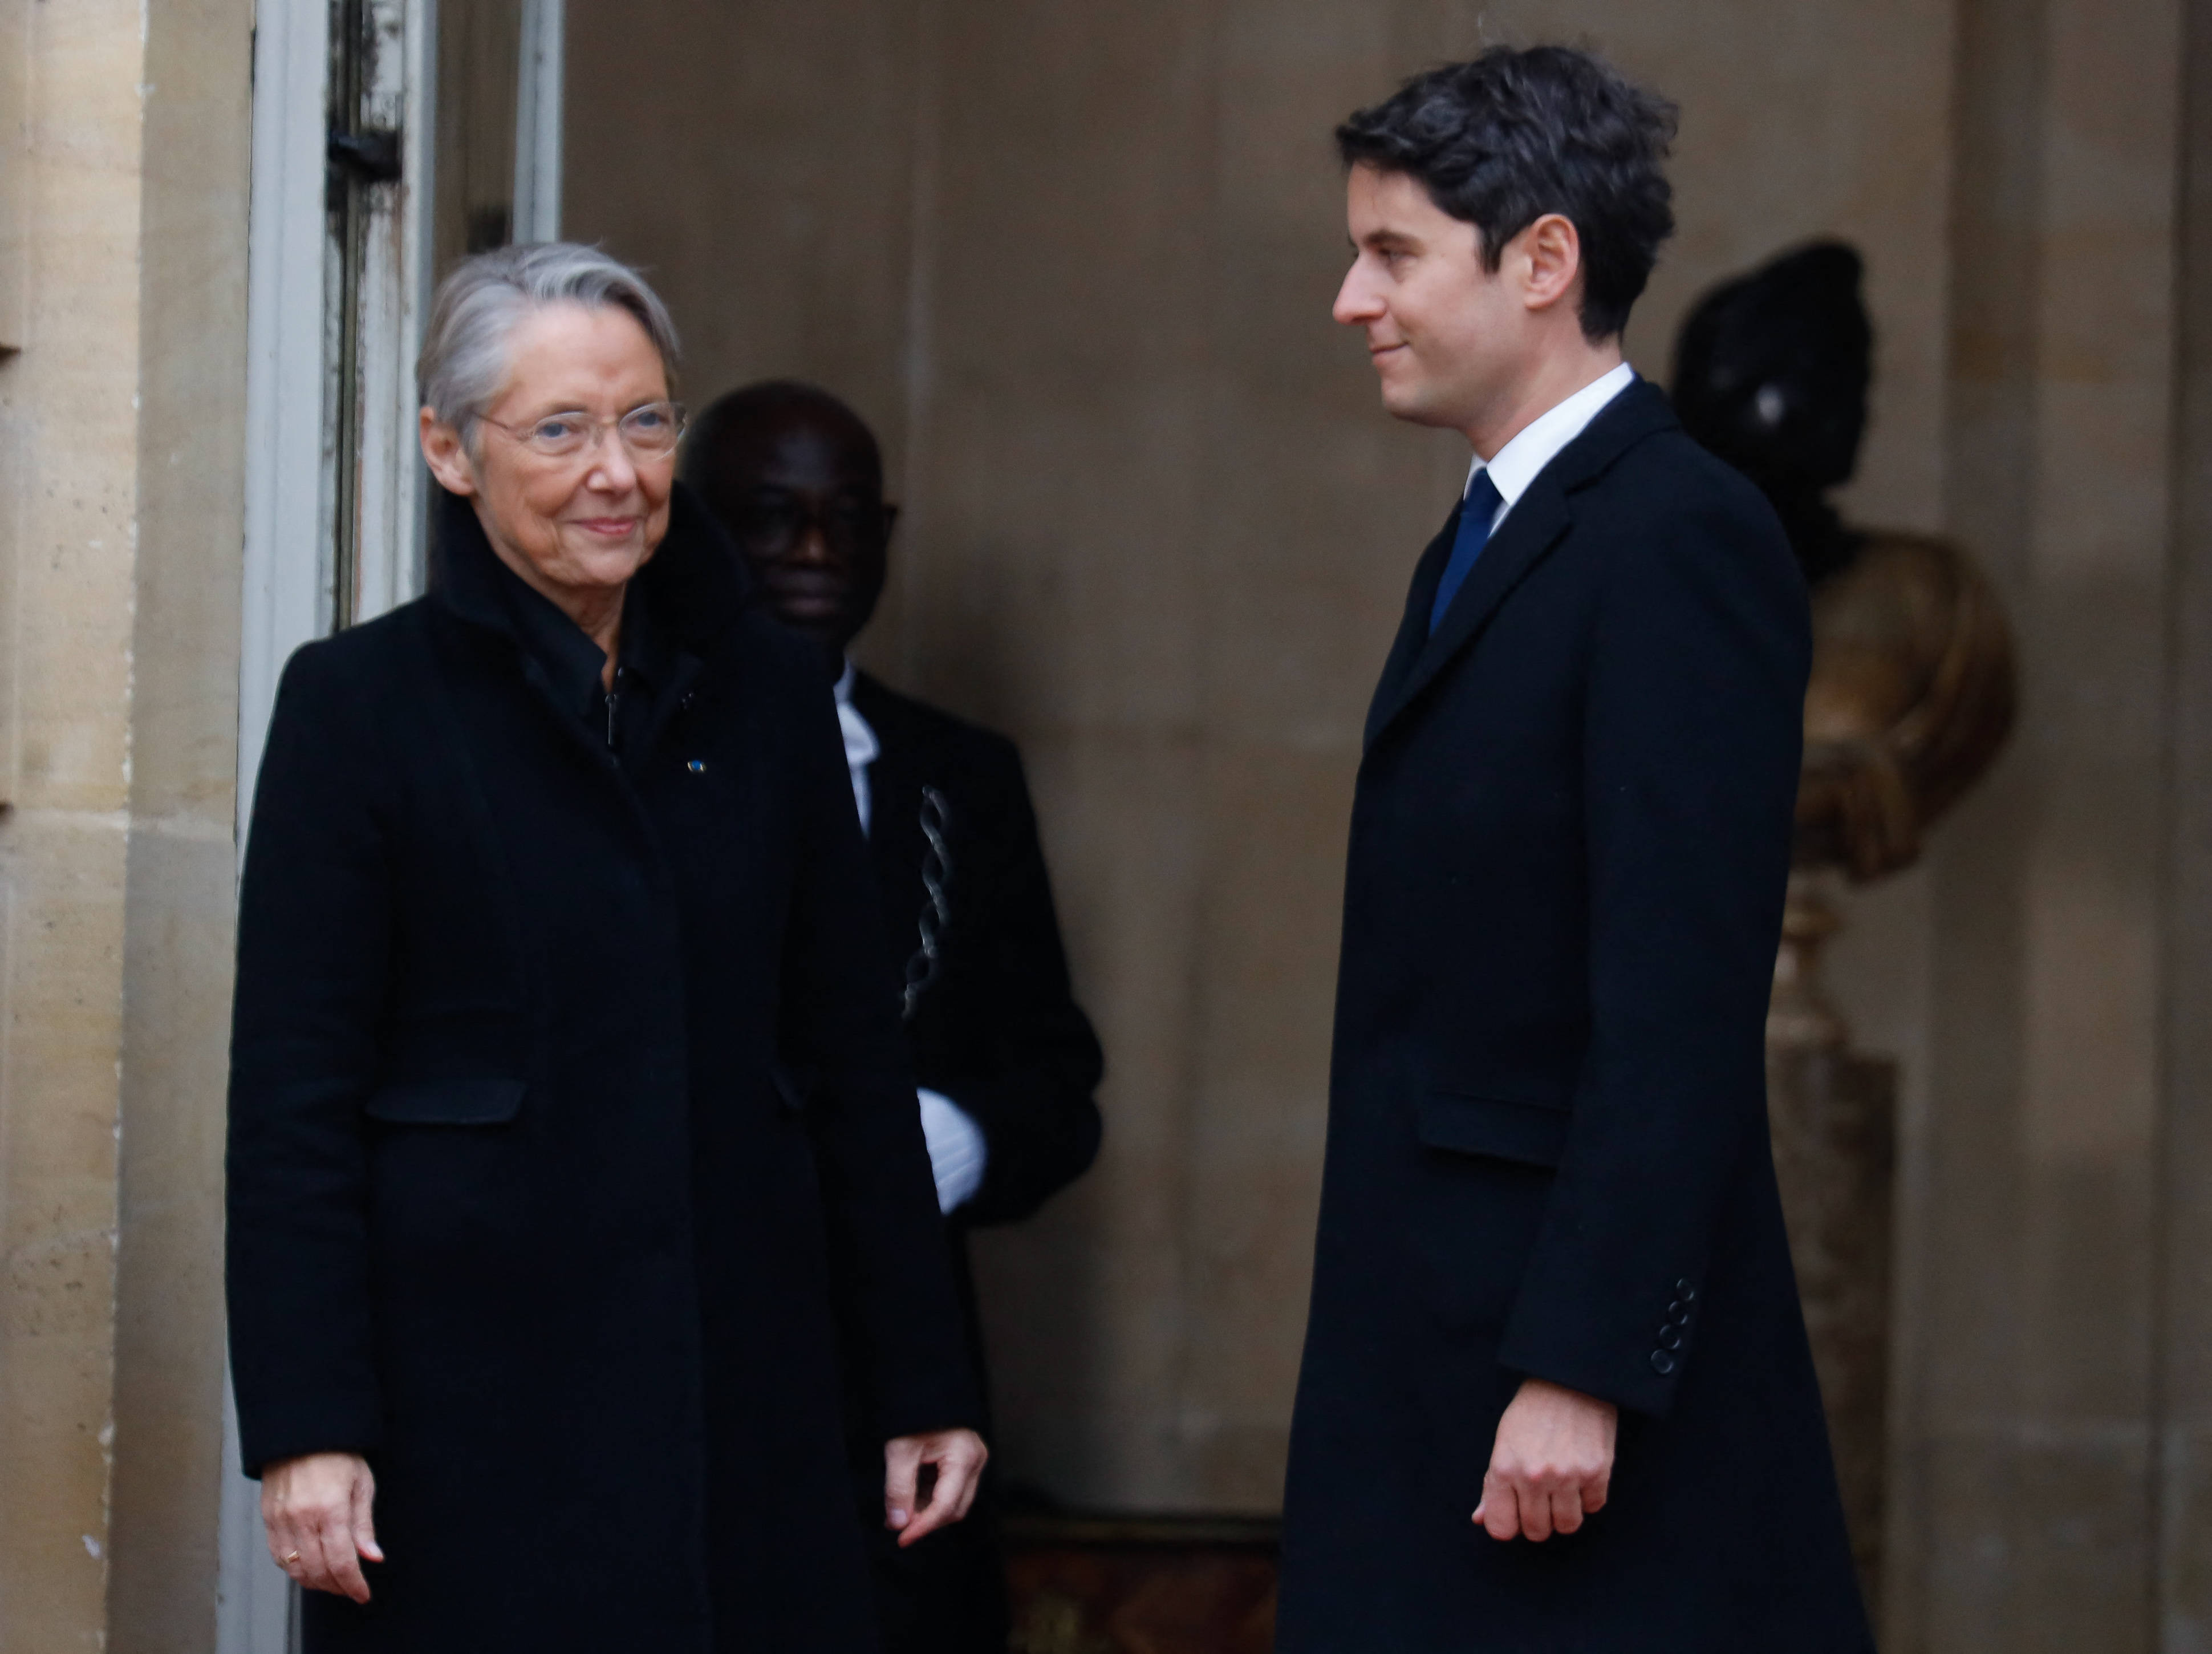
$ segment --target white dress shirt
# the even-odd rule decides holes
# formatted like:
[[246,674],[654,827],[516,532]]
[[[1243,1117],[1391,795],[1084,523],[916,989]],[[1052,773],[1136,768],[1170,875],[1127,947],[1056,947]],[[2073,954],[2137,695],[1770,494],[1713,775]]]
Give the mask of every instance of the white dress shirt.
[[[979,1126],[948,1097],[924,1087],[916,1092],[941,1212],[948,1213],[973,1197],[981,1183],[988,1160],[988,1143]],[[868,769],[881,751],[878,738],[851,701],[856,670],[848,659],[834,690],[856,810],[865,835],[872,829],[872,796]]]
[[880,745],[872,729],[853,704],[851,697],[857,669],[848,659],[835,687],[836,702],[857,812],[864,836],[871,830],[872,800],[867,768],[880,753]]
[[1467,484],[1486,468],[1502,500],[1491,522],[1492,534],[1534,479],[1561,451],[1578,437],[1600,412],[1638,378],[1634,369],[1625,362],[1540,416],[1510,441],[1487,464],[1477,456],[1469,470]]

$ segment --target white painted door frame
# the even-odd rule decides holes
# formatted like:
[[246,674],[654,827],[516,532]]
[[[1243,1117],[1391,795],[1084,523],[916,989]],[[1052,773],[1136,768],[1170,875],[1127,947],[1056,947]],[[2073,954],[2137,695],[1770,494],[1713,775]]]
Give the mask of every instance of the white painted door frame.
[[523,0],[512,225],[513,239],[519,243],[551,241],[559,237],[562,160],[562,137],[565,68],[565,0]]
[[[237,834],[241,854],[270,711],[283,665],[300,643],[402,602],[421,587],[424,483],[415,447],[412,367],[428,298],[433,156],[426,137],[434,129],[435,0],[362,0],[358,17],[366,35],[358,100],[332,83],[332,29],[350,20],[344,0],[260,0],[256,15],[252,173],[250,217],[245,537],[241,613]],[[235,1408],[226,1392],[217,1618],[218,1654],[283,1654],[298,1645],[297,1613],[290,1583],[269,1558],[260,1527],[258,1485],[240,1473]],[[360,191],[360,212],[351,222],[327,210],[332,132],[365,125],[398,133],[398,177]]]
[[[301,643],[407,601],[422,589],[427,478],[416,446],[413,368],[431,295],[438,0],[354,0],[372,48],[361,58],[359,99],[332,85],[332,30],[349,19],[347,0],[260,0],[257,7],[249,267],[245,538],[241,620],[237,830],[241,857],[266,731],[283,664]],[[258,1485],[240,1473],[235,1412],[226,1393],[218,1613],[218,1654],[282,1654],[297,1645],[297,1618],[289,1583],[268,1558],[259,1521]],[[526,0],[516,168],[518,235],[544,240],[558,234],[563,18],[562,0]],[[398,134],[398,176],[362,189],[351,231],[326,208],[332,131],[364,125]]]
[[[241,843],[266,726],[283,662],[301,643],[403,602],[421,588],[424,477],[416,447],[413,364],[428,298],[436,0],[365,0],[378,40],[364,100],[377,123],[398,132],[401,170],[398,183],[375,189],[360,244],[349,359],[343,307],[344,251],[325,206],[332,112],[331,28],[343,0],[260,0],[257,13],[252,186],[250,222],[245,539],[240,677],[239,801]],[[351,499],[343,542],[340,534],[342,465]]]

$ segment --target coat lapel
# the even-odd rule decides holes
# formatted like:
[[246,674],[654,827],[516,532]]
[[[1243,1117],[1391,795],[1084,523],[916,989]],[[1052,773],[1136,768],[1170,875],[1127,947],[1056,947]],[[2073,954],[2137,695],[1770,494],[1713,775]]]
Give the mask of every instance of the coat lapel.
[[854,685],[854,705],[877,736],[879,753],[869,769],[871,800],[869,848],[895,939],[908,937],[914,906],[920,901],[920,869],[926,844],[920,830],[919,812],[921,789],[927,777],[902,722],[872,678],[860,672]]
[[[670,527],[655,555],[636,578],[655,606],[655,617],[678,639],[671,682],[658,699],[647,745],[656,743],[704,670],[703,658],[734,622],[750,595],[750,581],[733,546],[684,483],[672,489]],[[506,640],[518,659],[521,673],[570,743],[603,765],[607,757],[550,682],[532,651],[523,647],[498,583],[505,576],[469,501],[441,490],[434,502],[429,563],[429,593],[460,619]]]
[[1370,749],[1448,666],[1468,647],[1522,579],[1565,537],[1573,522],[1569,497],[1601,474],[1637,441],[1677,423],[1663,395],[1644,380],[1630,385],[1534,479],[1490,540],[1435,634],[1426,635],[1426,617],[1457,523],[1457,512],[1421,559],[1399,636],[1367,721],[1364,746]]
[[1371,703],[1364,733],[1364,745],[1371,745],[1387,718],[1397,707],[1399,692],[1422,652],[1427,638],[1427,617],[1444,566],[1455,539],[1460,512],[1456,508],[1419,560],[1401,623]]
[[[1570,520],[1563,495],[1547,474],[1540,476],[1519,500],[1482,552],[1436,632],[1415,644],[1408,666],[1394,682],[1388,675],[1369,721],[1365,744],[1370,746],[1455,655],[1468,645],[1524,575],[1563,537]],[[1440,575],[1427,572],[1424,557],[1425,580],[1417,578],[1406,629],[1425,630],[1426,612]]]

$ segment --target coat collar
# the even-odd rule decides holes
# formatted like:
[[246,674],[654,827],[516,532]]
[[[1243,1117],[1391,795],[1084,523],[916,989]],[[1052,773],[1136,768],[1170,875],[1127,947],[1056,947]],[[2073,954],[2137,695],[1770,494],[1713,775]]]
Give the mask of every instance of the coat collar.
[[[625,612],[649,611],[657,691],[639,753],[651,752],[702,670],[702,660],[738,618],[750,595],[750,582],[732,544],[683,483],[674,485],[669,529],[653,556],[634,580]],[[468,499],[441,490],[434,507],[429,563],[430,599],[464,622],[512,644],[524,677],[552,712],[563,734],[604,759],[608,754],[587,739],[579,696],[549,672],[545,651],[533,647],[502,587],[522,584],[499,562]],[[634,640],[625,640],[624,656],[632,654]]]
[[[668,627],[688,652],[702,656],[737,618],[750,595],[750,582],[730,540],[690,490],[680,482],[673,486],[669,527],[659,549],[636,577],[636,584],[654,611],[656,620]],[[517,637],[514,615],[501,590],[501,568],[468,499],[440,489],[434,504],[428,581],[432,597],[465,621],[512,639]]]
[[1459,513],[1456,509],[1420,559],[1403,620],[1368,718],[1364,745],[1369,749],[1485,627],[1504,600],[1572,526],[1572,497],[1600,478],[1622,454],[1647,437],[1678,425],[1663,393],[1641,380],[1622,391],[1531,483],[1492,538],[1434,634],[1428,632],[1429,611],[1457,530]]

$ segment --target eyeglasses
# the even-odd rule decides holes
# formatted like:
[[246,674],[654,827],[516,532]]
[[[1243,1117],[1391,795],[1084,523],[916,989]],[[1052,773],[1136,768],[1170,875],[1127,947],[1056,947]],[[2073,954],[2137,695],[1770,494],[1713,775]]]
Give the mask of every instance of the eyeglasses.
[[572,459],[598,450],[603,432],[611,427],[632,458],[659,459],[674,453],[684,429],[684,410],[679,404],[663,401],[642,404],[612,420],[601,420],[576,410],[550,414],[526,426],[514,426],[480,415],[483,423],[498,428],[533,453],[550,459]]
[[867,545],[885,538],[896,520],[899,508],[878,500],[843,497],[817,503],[780,490],[761,490],[738,501],[732,515],[732,526],[738,540],[758,555],[782,556],[798,544],[811,527],[818,531],[826,542],[844,550]]

